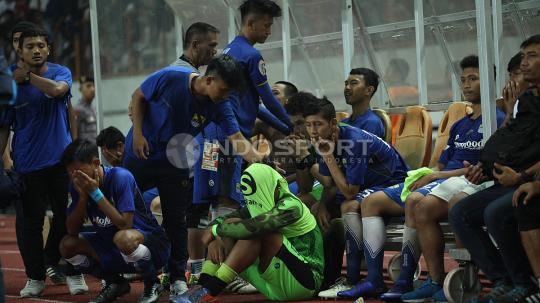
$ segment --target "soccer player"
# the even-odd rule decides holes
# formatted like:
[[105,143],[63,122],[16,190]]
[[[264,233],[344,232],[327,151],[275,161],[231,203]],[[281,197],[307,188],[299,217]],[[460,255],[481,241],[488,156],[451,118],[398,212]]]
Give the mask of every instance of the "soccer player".
[[[322,159],[319,168],[324,189],[330,189],[335,186],[338,191],[336,198],[336,203],[340,204],[341,213],[346,233],[347,261],[347,283],[335,286],[327,292],[337,292],[348,288],[359,280],[361,259],[362,243],[362,223],[360,215],[360,206],[363,200],[373,193],[383,188],[403,181],[408,168],[404,161],[394,148],[378,137],[366,131],[344,124],[338,124],[335,115],[334,105],[326,98],[319,99],[312,95],[306,94],[312,100],[304,109],[304,116],[306,120],[306,127],[319,155]],[[321,204],[318,210],[317,217],[329,217],[327,205]],[[330,294],[323,294],[329,298]]]
[[[71,202],[67,210],[68,215],[66,222],[68,233],[62,240],[60,247],[61,252],[66,261],[73,265],[76,271],[91,274],[106,281],[105,285],[92,303],[110,302],[130,291],[129,283],[119,274],[138,272],[144,279],[144,292],[138,302],[144,303],[157,302],[163,289],[157,278],[156,268],[163,266],[169,256],[170,246],[164,232],[146,206],[132,174],[128,171],[120,167],[111,168],[102,166],[99,160],[97,146],[89,141],[77,139],[67,147],[62,156],[62,162],[66,168],[71,180]],[[95,232],[80,232],[85,218],[89,219],[95,228]]]
[[95,108],[92,105],[95,95],[94,78],[86,76],[81,76],[80,81],[80,90],[82,97],[78,104],[74,108],[76,117],[77,131],[77,138],[85,139],[94,142],[96,141],[97,129],[97,121]]
[[370,108],[370,103],[371,99],[377,90],[379,82],[379,76],[372,70],[368,68],[355,68],[350,71],[350,75],[345,82],[344,94],[347,104],[351,105],[353,111],[350,117],[342,120],[341,122],[357,127],[384,139],[384,126],[381,120]]
[[244,172],[241,179],[242,189],[247,206],[220,218],[207,231],[204,238],[208,246],[208,259],[205,263],[199,282],[200,286],[193,288],[187,293],[174,299],[174,303],[187,302],[215,302],[218,294],[239,274],[258,289],[267,299],[280,301],[307,300],[313,297],[321,284],[324,260],[321,234],[314,217],[303,203],[289,191],[287,181],[270,167],[263,164],[252,164]]
[[[256,151],[240,132],[229,102],[225,100],[230,90],[241,87],[242,81],[240,66],[229,56],[223,55],[211,60],[204,76],[190,72],[181,67],[167,67],[152,74],[135,91],[132,98],[133,114],[133,125],[126,138],[124,166],[132,172],[142,191],[157,186],[163,211],[163,225],[171,242],[171,257],[168,263],[171,285],[171,295],[177,295],[187,290],[185,279],[185,271],[187,256],[187,231],[185,217],[185,212],[190,203],[191,190],[189,176],[190,159],[188,155],[194,151],[188,147],[197,145],[193,138],[211,121],[217,122],[233,144],[235,151],[250,162],[262,161],[262,156]],[[183,142],[186,137],[189,142]]]
[[[16,106],[7,110],[2,127],[12,127],[14,133],[13,140],[13,154],[14,170],[19,173],[24,181],[26,188],[22,194],[21,204],[17,208],[16,234],[18,244],[25,267],[28,281],[20,293],[21,297],[35,297],[41,294],[45,286],[46,267],[53,268],[57,265],[61,257],[58,248],[61,239],[66,234],[65,219],[65,211],[68,200],[68,177],[64,168],[60,164],[60,157],[64,149],[71,141],[68,118],[68,106],[72,81],[70,72],[68,68],[47,61],[50,49],[47,33],[35,29],[21,33],[17,51],[22,65],[12,65],[13,77],[18,84],[18,90]],[[45,250],[43,246],[42,226],[46,208],[49,202],[54,214]],[[85,293],[88,289],[81,274],[67,278],[68,286],[73,294]],[[6,142],[2,139],[1,152],[5,150]]]

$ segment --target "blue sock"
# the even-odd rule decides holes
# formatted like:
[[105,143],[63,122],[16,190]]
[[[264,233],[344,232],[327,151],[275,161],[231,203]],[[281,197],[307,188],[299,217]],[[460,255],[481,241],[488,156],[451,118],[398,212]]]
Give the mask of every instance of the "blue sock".
[[421,254],[418,236],[417,235],[416,229],[405,226],[404,229],[403,240],[403,244],[401,254],[401,271],[398,280],[409,281],[413,280],[415,271],[416,271],[418,262]]
[[351,284],[356,284],[360,280],[361,262],[363,257],[362,252],[359,248],[353,236],[348,232],[346,232],[346,254],[347,266],[346,268],[347,272],[346,276],[347,278],[347,282]]
[[363,235],[364,255],[366,262],[368,273],[367,280],[377,287],[381,287],[384,285],[383,272],[384,246],[386,239],[386,234],[384,220],[380,217],[362,217],[363,231]]

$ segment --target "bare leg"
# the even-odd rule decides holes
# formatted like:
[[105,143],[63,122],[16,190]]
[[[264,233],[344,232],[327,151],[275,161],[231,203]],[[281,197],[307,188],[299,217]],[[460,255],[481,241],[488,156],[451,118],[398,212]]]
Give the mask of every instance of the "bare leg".
[[540,278],[540,254],[538,253],[540,250],[540,229],[532,230],[521,232],[521,237],[523,245],[536,278]]

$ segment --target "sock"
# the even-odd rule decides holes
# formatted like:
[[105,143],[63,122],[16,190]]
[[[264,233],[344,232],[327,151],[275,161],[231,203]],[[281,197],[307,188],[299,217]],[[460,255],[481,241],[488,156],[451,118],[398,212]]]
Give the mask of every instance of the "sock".
[[361,262],[363,258],[362,253],[362,223],[361,216],[355,212],[349,212],[351,213],[346,213],[342,216],[345,229],[346,247],[347,273],[347,282],[351,284],[355,284],[360,280]]
[[141,275],[145,283],[153,282],[151,283],[157,282],[157,272],[152,260],[150,250],[144,244],[139,244],[137,248],[129,255],[122,254],[122,256],[126,262],[130,263],[134,263],[137,270]]
[[404,229],[403,238],[403,242],[401,254],[401,270],[400,275],[398,279],[406,281],[412,281],[414,276],[421,253],[421,250],[417,233],[416,229],[408,227],[405,224]]
[[367,280],[373,283],[374,286],[378,287],[384,285],[383,274],[384,245],[386,240],[386,236],[385,225],[382,217],[374,217],[362,217],[363,233],[364,256],[366,261],[368,273]]
[[231,268],[227,264],[223,263],[219,268],[215,274],[215,276],[206,276],[203,281],[199,280],[199,282],[203,287],[207,288],[212,296],[217,296],[229,283],[233,281],[238,274]]
[[74,270],[79,273],[89,274],[99,279],[103,278],[104,274],[100,266],[97,261],[84,255],[76,255],[72,257],[65,259],[68,263],[72,265]]
[[225,263],[222,263],[220,267],[216,273],[216,277],[218,278],[227,284],[227,285],[233,281],[238,275],[238,273],[231,268]]
[[190,264],[191,272],[191,274],[193,274],[197,275],[201,273],[203,265],[203,261],[204,263],[205,259],[193,259],[195,260],[190,259],[189,261],[188,259],[188,264]]
[[203,262],[201,274],[203,274],[211,276],[215,276],[220,266],[219,264],[216,264],[209,260],[207,260]]

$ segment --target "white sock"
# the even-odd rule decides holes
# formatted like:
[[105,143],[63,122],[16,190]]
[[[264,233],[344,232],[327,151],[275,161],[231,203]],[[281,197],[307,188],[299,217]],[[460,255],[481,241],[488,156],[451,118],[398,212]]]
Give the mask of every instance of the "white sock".
[[137,248],[129,255],[122,254],[123,259],[128,263],[134,263],[142,259],[147,260],[151,259],[151,253],[149,249],[145,245],[141,244],[139,244]]
[[89,260],[87,256],[78,254],[70,258],[65,258],[66,262],[67,262],[74,266],[88,266],[89,264]]
[[417,263],[420,257],[421,253],[421,249],[418,236],[417,231],[415,228],[411,228],[405,225],[404,224],[403,242],[403,246],[404,247],[408,246],[414,257],[414,262]]
[[385,225],[382,217],[372,216],[374,217],[366,217],[362,218],[363,232],[363,240],[370,256],[373,258],[383,249],[386,240],[386,236]]
[[362,244],[363,240],[362,233],[362,218],[359,213],[354,212],[350,212],[342,215],[345,231],[350,233],[354,239],[359,250],[362,250],[363,246]]

